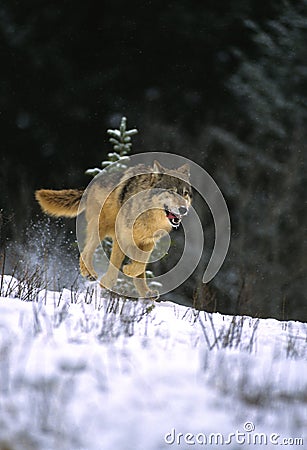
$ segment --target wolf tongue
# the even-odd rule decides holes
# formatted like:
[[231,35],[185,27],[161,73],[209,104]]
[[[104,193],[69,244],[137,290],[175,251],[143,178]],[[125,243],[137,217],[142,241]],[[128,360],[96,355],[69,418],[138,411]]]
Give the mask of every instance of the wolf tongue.
[[170,219],[174,219],[178,217],[170,212],[167,214],[167,218]]

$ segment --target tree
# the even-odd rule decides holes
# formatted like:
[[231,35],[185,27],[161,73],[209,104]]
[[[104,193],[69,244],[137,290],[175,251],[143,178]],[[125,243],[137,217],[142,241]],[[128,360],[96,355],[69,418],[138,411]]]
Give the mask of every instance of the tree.
[[282,314],[281,309],[286,301],[289,312],[293,307],[293,296],[296,308],[305,308],[303,293],[306,289],[306,254],[303,222],[307,220],[303,197],[307,187],[306,172],[306,148],[307,134],[305,126],[307,115],[307,85],[306,80],[307,66],[305,44],[307,37],[307,1],[296,4],[285,2],[279,15],[262,26],[250,20],[243,21],[251,35],[253,50],[250,55],[238,48],[233,48],[232,53],[238,60],[237,69],[225,85],[233,97],[236,113],[226,126],[210,127],[207,131],[207,137],[213,160],[217,149],[222,161],[217,170],[217,176],[223,178],[224,189],[232,206],[232,221],[234,232],[232,243],[232,255],[228,261],[230,266],[237,271],[242,267],[253,285],[253,313],[265,311],[270,315]]

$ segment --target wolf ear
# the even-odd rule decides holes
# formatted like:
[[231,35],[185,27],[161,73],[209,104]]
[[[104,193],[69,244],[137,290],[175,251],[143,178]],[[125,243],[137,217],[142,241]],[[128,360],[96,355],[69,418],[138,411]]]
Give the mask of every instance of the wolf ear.
[[183,174],[188,177],[190,177],[190,168],[189,164],[184,164],[184,165],[178,168],[177,171]]
[[156,172],[162,173],[166,171],[165,170],[157,160],[155,160],[153,164],[153,171]]

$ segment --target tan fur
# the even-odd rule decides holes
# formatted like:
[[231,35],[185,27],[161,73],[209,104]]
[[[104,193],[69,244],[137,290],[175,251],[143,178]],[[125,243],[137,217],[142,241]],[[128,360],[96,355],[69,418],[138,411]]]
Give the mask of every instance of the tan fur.
[[62,216],[65,217],[77,217],[79,205],[84,191],[80,190],[73,189],[61,190],[56,190],[42,189],[35,192],[35,196],[41,207],[44,212],[50,215],[58,217]]
[[[57,191],[44,189],[35,192],[36,198],[45,213],[56,216],[74,217],[84,209],[87,223],[86,242],[80,257],[80,270],[82,275],[91,279],[98,279],[93,266],[93,254],[100,242],[106,237],[112,238],[113,244],[109,268],[100,281],[101,286],[110,289],[116,284],[119,270],[126,255],[122,244],[129,242],[130,237],[134,239],[136,246],[132,251],[134,258],[130,256],[130,262],[123,267],[123,271],[126,275],[134,278],[134,283],[141,297],[154,295],[147,286],[145,273],[148,260],[156,242],[162,236],[157,231],[162,230],[170,232],[173,228],[162,206],[165,203],[175,208],[182,206],[188,207],[191,202],[190,193],[183,196],[180,192],[190,188],[188,180],[189,176],[187,164],[176,170],[169,170],[162,167],[159,163],[155,162],[153,167],[138,166],[129,169],[121,175],[109,173],[104,177],[97,177],[87,190],[82,199],[82,208],[79,208],[83,191],[73,189]],[[146,210],[137,216],[139,204],[134,195],[142,193],[142,204],[146,205]],[[150,189],[157,188],[164,190],[154,195],[150,194]],[[116,230],[115,225],[120,210],[120,228]],[[177,189],[180,195],[174,195],[173,190]],[[183,177],[187,181],[178,180],[178,176]],[[140,167],[144,173],[139,175]],[[125,208],[126,201],[129,206]],[[140,251],[145,253],[138,255]]]

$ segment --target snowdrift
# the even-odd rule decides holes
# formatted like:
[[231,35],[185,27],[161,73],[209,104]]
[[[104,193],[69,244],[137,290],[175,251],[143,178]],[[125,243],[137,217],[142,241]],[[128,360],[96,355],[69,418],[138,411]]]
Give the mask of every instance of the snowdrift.
[[56,449],[79,450],[153,450],[175,448],[271,448],[285,444],[293,448],[307,448],[307,366],[306,355],[307,327],[304,323],[225,316],[205,313],[166,302],[156,303],[153,308],[150,303],[105,297],[98,287],[91,288],[91,292],[75,292],[65,289],[60,292],[42,290],[37,292],[36,301],[21,301],[18,295],[20,288],[16,279],[5,275],[2,280],[2,294],[9,287],[10,296],[0,297],[0,448],[42,450]]

